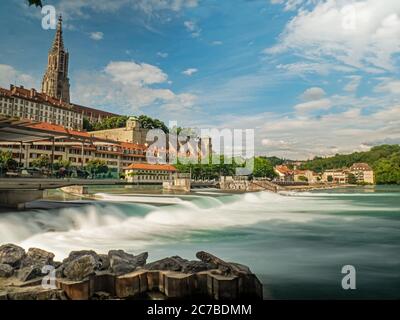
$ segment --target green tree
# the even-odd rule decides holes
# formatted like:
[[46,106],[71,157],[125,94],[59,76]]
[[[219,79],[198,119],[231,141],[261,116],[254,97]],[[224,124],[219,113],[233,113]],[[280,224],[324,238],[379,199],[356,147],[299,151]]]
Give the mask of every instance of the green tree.
[[92,177],[95,177],[100,174],[104,174],[108,172],[108,167],[105,161],[98,159],[93,159],[88,161],[85,167],[85,169],[91,173]]
[[348,176],[348,183],[351,184],[357,184],[357,180],[355,175],[351,173],[349,173]]
[[12,157],[12,153],[9,151],[0,151],[0,169],[1,171],[6,170],[16,170],[18,167],[18,163]]
[[83,119],[83,129],[87,131],[92,131],[94,130],[92,125],[89,120],[85,117]]
[[40,157],[32,161],[32,166],[38,168],[42,169],[44,168],[48,168],[50,164],[50,158],[46,155],[41,155]]
[[42,1],[40,0],[28,0],[28,2],[29,6],[34,5],[37,7],[39,6],[42,7]]
[[275,173],[272,166],[271,162],[267,159],[263,157],[255,157],[254,161],[254,165],[253,176],[256,177],[266,177],[271,178],[275,177]]
[[62,169],[60,168],[69,169],[71,166],[71,162],[68,160],[62,160],[55,162],[53,165],[54,169],[57,170]]
[[400,184],[400,153],[396,153],[390,157],[382,159],[376,162],[374,166],[375,178],[377,184]]

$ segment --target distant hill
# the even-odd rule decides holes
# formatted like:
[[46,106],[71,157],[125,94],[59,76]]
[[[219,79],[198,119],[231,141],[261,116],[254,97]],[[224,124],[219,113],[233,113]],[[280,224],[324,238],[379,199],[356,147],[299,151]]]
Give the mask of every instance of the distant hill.
[[337,169],[346,167],[350,167],[353,163],[360,162],[368,163],[375,171],[375,177],[377,184],[400,184],[400,145],[382,145],[374,147],[369,151],[365,152],[357,152],[343,155],[339,154],[332,157],[323,158],[321,157],[316,157],[312,160],[306,161],[301,167],[301,169],[309,169],[318,172],[322,172],[328,169]]

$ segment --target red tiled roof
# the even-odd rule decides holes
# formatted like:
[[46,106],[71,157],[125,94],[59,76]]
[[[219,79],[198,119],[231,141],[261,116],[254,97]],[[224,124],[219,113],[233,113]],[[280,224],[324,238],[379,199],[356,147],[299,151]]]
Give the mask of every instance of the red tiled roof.
[[55,107],[62,108],[66,110],[73,111],[72,106],[69,104],[54,98],[43,93],[39,92],[34,89],[27,89],[23,87],[19,87],[11,85],[10,90],[4,88],[0,88],[0,94],[5,95],[11,97],[13,96],[36,102],[44,103]]
[[291,170],[286,166],[284,165],[279,165],[275,167],[276,170],[283,174],[291,174],[294,172]]
[[27,125],[27,127],[35,129],[44,130],[59,133],[71,135],[82,136],[80,137],[90,138],[91,136],[86,132],[67,129],[65,127],[48,123],[44,122],[40,122],[38,123],[34,123]]
[[132,164],[125,168],[127,169],[146,170],[152,170],[156,171],[156,170],[160,171],[161,170],[166,171],[170,171],[174,172],[178,170],[173,166],[172,165],[160,164],[154,164],[138,163],[134,163],[136,164]]
[[120,142],[119,144],[125,149],[142,150],[148,149],[147,148],[147,147],[143,145],[139,144],[132,143],[126,142]]

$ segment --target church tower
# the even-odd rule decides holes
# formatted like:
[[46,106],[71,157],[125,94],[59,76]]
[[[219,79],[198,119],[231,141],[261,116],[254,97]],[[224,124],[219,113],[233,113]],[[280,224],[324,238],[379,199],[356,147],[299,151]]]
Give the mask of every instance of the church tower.
[[70,89],[68,74],[68,68],[69,54],[64,48],[62,33],[62,18],[60,14],[58,21],[56,33],[53,43],[48,55],[48,62],[47,69],[44,75],[42,83],[42,92],[50,96],[68,103],[70,102],[70,97],[69,93]]

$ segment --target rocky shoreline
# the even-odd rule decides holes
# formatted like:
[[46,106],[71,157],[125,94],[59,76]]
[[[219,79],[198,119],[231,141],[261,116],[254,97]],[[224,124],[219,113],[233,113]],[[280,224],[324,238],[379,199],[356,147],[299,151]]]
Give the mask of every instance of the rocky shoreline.
[[0,245],[0,300],[87,300],[110,299],[170,299],[198,297],[218,300],[225,299],[251,298],[262,299],[262,284],[248,267],[237,263],[227,262],[209,253],[202,251],[196,254],[197,260],[187,260],[177,256],[168,257],[157,261],[147,263],[148,253],[144,252],[134,256],[122,250],[111,250],[106,254],[99,254],[91,250],[72,251],[62,262],[54,261],[54,254],[38,248],[31,248],[26,251],[22,248],[13,244]]

